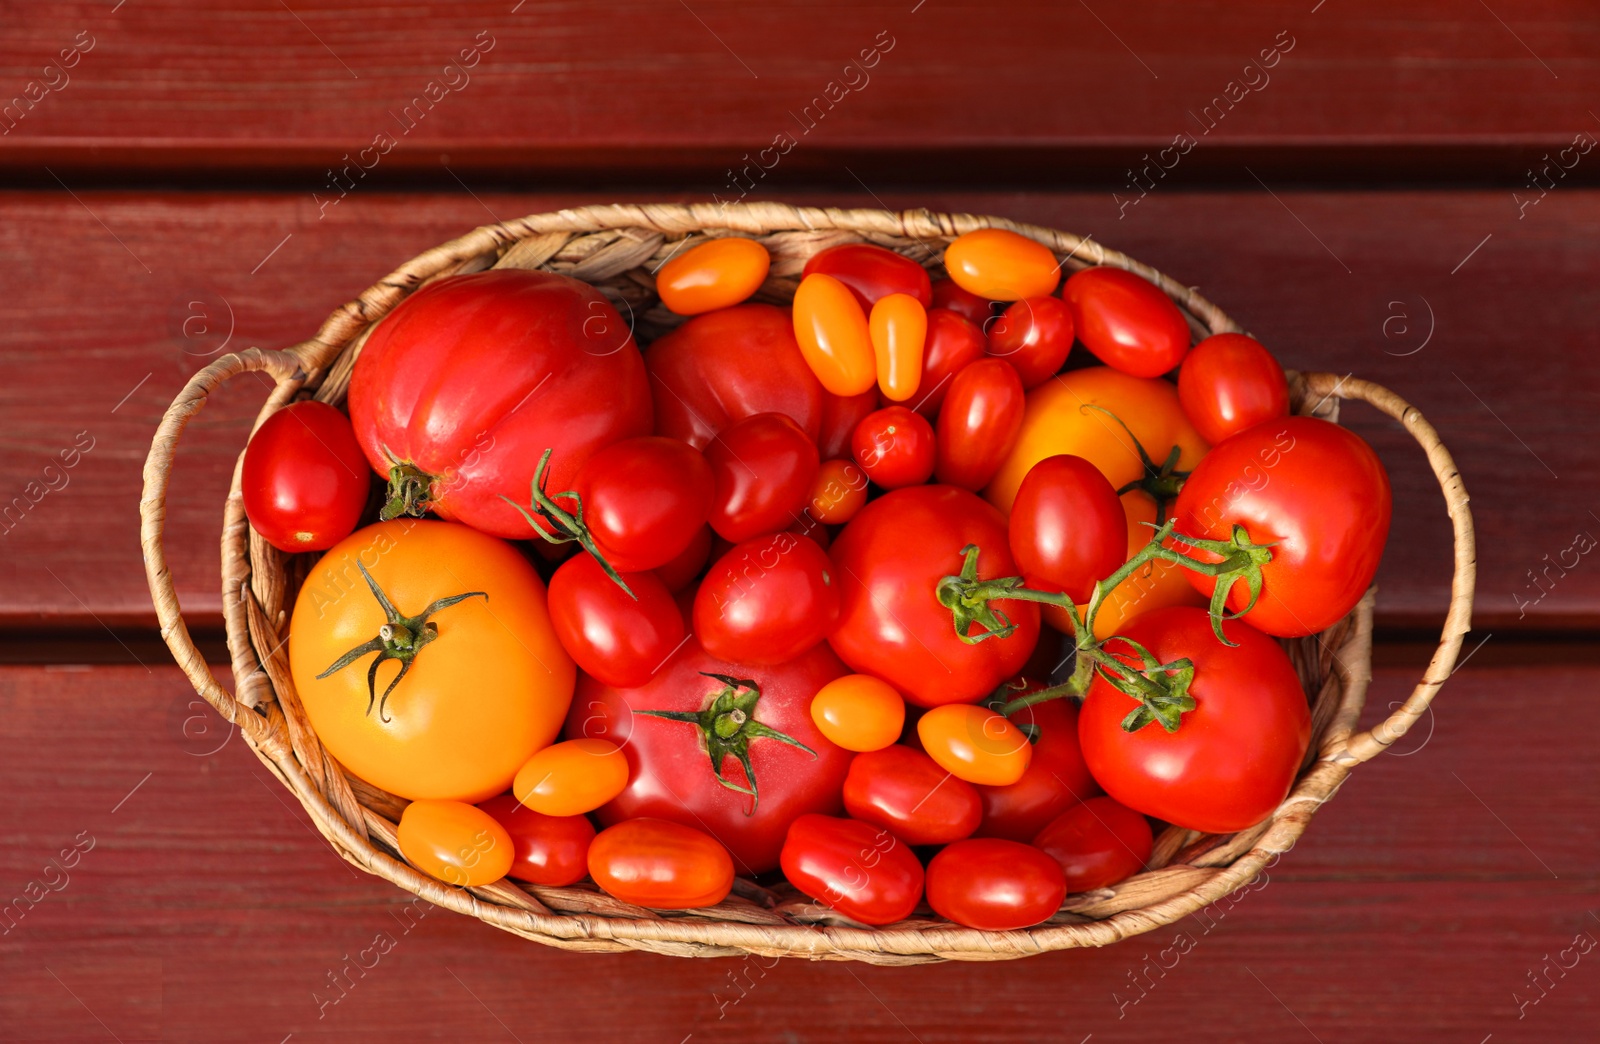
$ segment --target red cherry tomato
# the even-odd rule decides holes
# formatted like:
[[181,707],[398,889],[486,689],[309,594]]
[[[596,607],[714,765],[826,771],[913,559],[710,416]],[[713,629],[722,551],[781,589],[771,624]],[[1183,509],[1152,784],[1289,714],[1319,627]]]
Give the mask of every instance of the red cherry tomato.
[[480,803],[478,807],[502,825],[510,835],[513,851],[512,865],[506,876],[540,885],[562,887],[576,883],[587,875],[586,855],[596,832],[587,815],[548,816],[525,807],[512,794],[503,794]]
[[[1132,809],[1173,824],[1206,833],[1230,833],[1255,825],[1272,812],[1287,796],[1310,741],[1310,717],[1306,697],[1290,660],[1278,643],[1242,621],[1228,621],[1223,627],[1234,648],[1218,643],[1206,610],[1181,606],[1144,613],[1127,625],[1124,636],[1143,645],[1163,664],[1187,657],[1195,666],[1189,693],[1197,703],[1171,734],[1155,721],[1133,733],[1124,732],[1120,722],[1139,704],[1098,676],[1091,685],[1079,717],[1080,740],[1086,764],[1108,795]],[[1114,656],[1136,665],[1138,659],[1114,641],[1107,648]]]
[[841,525],[850,521],[867,500],[868,477],[852,460],[824,460],[817,472],[807,513],[812,518],[827,525]]
[[936,469],[937,481],[976,492],[987,485],[1011,452],[1021,428],[1026,400],[1023,385],[1009,362],[1001,359],[983,359],[967,365],[950,382],[948,395],[938,417]]
[[789,827],[780,862],[786,879],[799,891],[823,905],[865,925],[884,925],[903,920],[913,912],[922,897],[924,872],[921,864],[907,846],[888,831],[862,822],[807,813]]
[[[1243,618],[1261,631],[1281,637],[1304,636],[1327,629],[1350,612],[1371,583],[1382,554],[1391,519],[1392,497],[1388,476],[1370,445],[1349,430],[1317,418],[1291,417],[1258,425],[1213,448],[1189,476],[1175,506],[1176,533],[1207,539],[1229,540],[1234,525],[1242,525],[1256,544],[1273,543],[1271,560],[1261,567],[1263,585],[1258,602]],[[1237,613],[1249,602],[1245,584],[1235,583],[1227,603]],[[1216,580],[1188,570],[1184,572],[1196,589],[1209,597]],[[1197,558],[1214,559],[1208,552],[1192,552]]]
[[591,877],[602,890],[628,903],[658,909],[697,909],[716,905],[730,893],[735,870],[728,852],[716,839],[702,831],[674,822],[650,818],[637,818],[611,826],[597,834],[589,848],[586,860]]
[[852,441],[852,450],[855,461],[870,480],[886,490],[925,483],[933,473],[936,454],[933,427],[923,416],[903,406],[889,406],[874,412],[858,425]]
[[1010,230],[986,228],[962,234],[947,246],[943,259],[950,278],[970,292],[995,301],[1012,301],[1053,293],[1060,280],[1060,266],[1051,250],[1037,241]]
[[713,533],[709,526],[703,524],[681,553],[654,571],[671,592],[676,593],[686,588],[698,577],[708,561],[712,544]]
[[961,287],[951,279],[942,278],[933,281],[931,308],[946,309],[955,312],[982,330],[986,328],[994,316],[994,306],[992,302]]
[[843,797],[846,810],[853,818],[885,828],[912,845],[942,845],[970,836],[978,827],[983,813],[977,788],[944,770],[925,753],[898,744],[855,756],[844,784]]
[[310,399],[283,408],[266,420],[250,439],[245,455],[241,483],[246,513],[252,527],[273,546],[287,552],[326,550],[354,531],[367,504],[371,481],[370,468],[348,418],[335,407]]
[[1269,351],[1260,343],[1243,334],[1223,333],[1203,339],[1185,358],[1178,379],[1179,398],[1185,413],[1208,442],[1215,444],[1254,425],[1289,415],[1289,396],[1284,371]]
[[926,891],[929,904],[940,916],[967,927],[993,931],[1017,930],[1037,924],[1056,914],[1067,892],[1066,883],[1060,864],[1043,852],[1026,844],[995,838],[973,838],[953,843],[936,854],[926,869]]
[[764,246],[754,240],[741,237],[727,237],[708,241],[668,260],[656,272],[656,288],[663,305],[679,315],[696,315],[738,304],[753,294],[765,280],[770,266],[770,254]]
[[817,273],[827,274],[837,279],[852,291],[865,312],[884,297],[896,293],[912,296],[926,308],[932,304],[931,280],[927,270],[907,257],[873,244],[851,243],[827,248],[810,257],[803,268],[802,278]]
[[[1085,763],[1078,738],[1078,708],[1067,699],[1055,699],[1014,712],[1009,719],[1022,730],[1032,732],[1032,758],[1020,781],[1006,786],[977,786],[983,809],[983,820],[975,834],[1030,842],[1045,825],[1068,808],[1100,792]],[[1008,700],[1040,688],[1037,684],[1026,682],[1014,688],[1008,685],[1005,696]]]
[[717,534],[735,543],[784,528],[799,517],[807,502],[820,459],[814,442],[786,415],[767,413],[748,417],[727,428],[706,452],[716,485],[708,521]]
[[786,662],[824,640],[839,617],[839,586],[827,554],[808,538],[782,532],[740,543],[713,565],[698,589],[694,605],[694,629],[709,654],[734,663],[769,665]]
[[[712,470],[702,454],[678,439],[650,436],[619,441],[595,453],[578,473],[573,488],[583,504],[583,519],[600,554],[619,572],[634,572],[661,567],[686,549],[706,521],[714,489]],[[567,510],[572,505],[558,499],[557,504]]]
[[1023,575],[1035,589],[1067,593],[1078,604],[1086,603],[1096,582],[1113,574],[1126,560],[1128,539],[1126,515],[1117,492],[1094,465],[1080,457],[1064,454],[1044,459],[1030,469],[1018,490],[1009,521],[1009,545]]
[[579,667],[606,683],[629,689],[644,684],[681,643],[685,632],[684,621],[666,584],[655,573],[621,573],[634,597],[619,587],[590,555],[582,554],[569,559],[556,570],[549,583],[548,601],[552,624],[561,643]]
[[928,419],[935,418],[944,401],[954,376],[969,364],[983,358],[988,343],[978,326],[950,310],[935,308],[928,311],[922,376],[918,392],[912,399],[913,409]]
[[998,320],[986,329],[989,344],[988,353],[1006,360],[1015,368],[1025,388],[1031,390],[1059,372],[1069,354],[1075,335],[1072,314],[1066,302],[1053,296],[1027,297],[1010,305]]
[[1064,871],[1069,892],[1085,892],[1117,883],[1140,871],[1149,859],[1153,849],[1153,835],[1147,818],[1107,797],[1095,797],[1071,807],[1043,828],[1032,844],[1057,861]]
[[876,380],[876,363],[866,314],[849,288],[832,276],[817,273],[803,278],[795,293],[793,304],[794,331],[804,358],[824,388],[835,395],[848,396],[860,394],[871,388]]
[[821,420],[817,441],[820,456],[824,460],[848,457],[850,453],[851,439],[857,424],[880,406],[880,392],[874,387],[858,395],[843,397],[823,392]]
[[1176,305],[1159,287],[1132,272],[1109,265],[1083,269],[1069,278],[1061,294],[1071,309],[1077,336],[1084,346],[1104,363],[1132,376],[1155,378],[1179,366],[1190,346],[1190,333],[1187,323]]

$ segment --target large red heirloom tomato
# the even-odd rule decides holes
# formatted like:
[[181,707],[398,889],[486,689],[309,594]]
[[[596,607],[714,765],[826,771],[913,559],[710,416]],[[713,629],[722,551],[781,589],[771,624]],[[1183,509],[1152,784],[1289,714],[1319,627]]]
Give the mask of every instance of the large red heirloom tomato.
[[529,524],[504,497],[526,506],[535,470],[545,450],[552,450],[545,484],[552,493],[571,488],[574,475],[595,451],[619,440],[652,432],[652,408],[645,370],[627,325],[601,292],[575,279],[542,271],[504,269],[442,279],[414,293],[379,324],[365,344],[354,368],[348,397],[351,419],[368,461],[408,502],[412,514],[424,506],[444,517],[505,538],[531,537]]

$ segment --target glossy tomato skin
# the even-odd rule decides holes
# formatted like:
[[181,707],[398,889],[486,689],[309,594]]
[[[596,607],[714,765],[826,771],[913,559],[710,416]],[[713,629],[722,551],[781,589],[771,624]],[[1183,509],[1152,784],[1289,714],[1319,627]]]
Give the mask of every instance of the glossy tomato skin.
[[397,842],[402,855],[420,870],[451,885],[465,887],[490,884],[506,876],[513,863],[512,841],[507,831],[491,816],[475,806],[456,801],[423,799],[410,803],[402,813],[397,829]]
[[1060,266],[1050,249],[1037,241],[1006,229],[988,228],[969,232],[957,237],[945,250],[944,261],[951,279],[968,291],[993,301],[1013,301],[1053,293],[1060,280]]
[[963,288],[949,278],[933,280],[931,307],[953,311],[985,332],[994,316],[994,303]]
[[[1292,417],[1255,426],[1215,447],[1188,478],[1175,506],[1176,533],[1208,539],[1228,539],[1235,524],[1242,525],[1255,543],[1274,543],[1271,560],[1262,567],[1263,587],[1257,604],[1243,619],[1258,629],[1280,637],[1304,636],[1327,629],[1349,612],[1371,584],[1382,554],[1392,515],[1392,493],[1385,469],[1369,445],[1350,430],[1317,418]],[[1229,608],[1237,613],[1249,602],[1245,584],[1236,584],[1228,600]],[[1215,581],[1186,570],[1190,583],[1209,598]]]
[[1204,339],[1186,356],[1177,380],[1182,407],[1205,439],[1214,444],[1255,425],[1289,415],[1289,395],[1284,371],[1269,351],[1254,339],[1239,333],[1220,333]]
[[810,538],[782,532],[742,542],[713,564],[698,589],[694,605],[694,630],[708,653],[729,662],[760,665],[782,664],[824,640],[839,618],[839,585],[827,554]]
[[815,273],[803,278],[794,295],[793,312],[795,335],[803,356],[820,383],[830,393],[842,396],[862,394],[876,383],[876,365],[867,316],[851,290],[829,274]]
[[987,342],[981,329],[969,320],[948,309],[935,308],[928,311],[922,375],[918,392],[910,402],[917,412],[930,419],[936,417],[948,394],[950,382],[964,367],[984,357]]
[[809,517],[826,525],[841,525],[849,522],[867,501],[868,477],[852,460],[830,459],[822,462],[814,480],[811,499],[806,511]]
[[941,768],[926,753],[898,744],[858,755],[853,760],[842,791],[846,810],[853,818],[888,829],[910,845],[944,845],[971,835],[979,826],[983,813],[978,789]]
[[1025,735],[1005,718],[987,707],[967,704],[949,704],[927,710],[918,720],[916,731],[923,750],[941,767],[957,778],[975,784],[1002,786],[1014,784],[1020,780],[1031,763],[1032,747]]
[[831,740],[845,749],[857,752],[877,751],[895,743],[903,730],[906,716],[904,700],[897,691],[872,675],[855,674],[835,679],[819,690],[809,706],[814,724]]
[[878,387],[884,397],[896,402],[904,402],[915,394],[920,384],[927,325],[925,306],[907,294],[892,294],[875,303],[869,316],[869,328],[875,355]]
[[[684,550],[707,519],[714,490],[712,471],[704,456],[680,440],[655,435],[620,441],[596,452],[579,472],[574,485],[584,507],[584,520],[601,555],[619,572],[635,572],[660,567]],[[572,506],[558,501],[565,510]]]
[[997,510],[966,490],[932,484],[896,490],[868,503],[836,538],[829,555],[841,572],[841,621],[828,641],[841,658],[858,672],[874,674],[893,685],[911,703],[925,707],[979,699],[1022,668],[1039,640],[1039,618],[1035,602],[998,602],[1017,628],[1013,634],[968,645],[956,636],[950,611],[937,601],[936,586],[945,576],[961,574],[964,548],[971,543],[980,546],[977,575],[984,579],[1017,575],[1007,544],[1005,521]]
[[[1070,807],[1100,792],[1084,761],[1078,737],[1078,709],[1069,699],[1055,699],[1014,712],[1009,718],[1015,725],[1033,727],[1032,757],[1021,779],[1007,786],[976,786],[982,805],[982,821],[975,832],[977,836],[991,836],[1026,842],[1031,841],[1051,820]],[[1029,683],[1007,695],[1008,699],[1040,688],[1037,684]]]
[[[613,824],[632,817],[653,816],[708,830],[729,847],[741,874],[749,876],[775,868],[789,822],[805,812],[836,814],[840,808],[840,792],[851,754],[828,741],[809,718],[809,703],[816,690],[848,670],[824,644],[774,668],[740,666],[710,656],[692,635],[677,655],[643,687],[623,691],[581,675],[565,734],[606,739],[621,747],[629,760],[630,783],[619,797],[597,811],[601,824]],[[703,672],[750,680],[760,688],[753,718],[807,745],[816,756],[772,738],[751,739],[748,747],[760,796],[752,812],[750,796],[724,787],[715,778],[706,749],[694,724],[634,713],[647,710],[699,712],[723,685]],[[744,787],[748,782],[738,762],[730,757],[722,766],[724,777]]]
[[1075,332],[1071,311],[1065,301],[1053,296],[1037,296],[1017,301],[1007,307],[1002,316],[985,330],[989,343],[988,354],[1004,359],[1014,367],[1026,389],[1031,389],[1045,382],[1061,370],[1073,344]]
[[1160,288],[1133,272],[1110,266],[1098,266],[1079,271],[1069,278],[1061,294],[1071,310],[1077,335],[1086,348],[1105,364],[1136,377],[1155,378],[1172,370],[1182,362],[1190,344],[1190,330],[1180,310]]
[[547,816],[525,807],[512,794],[502,794],[477,805],[507,829],[513,848],[513,860],[506,876],[540,885],[562,887],[576,883],[587,875],[586,854],[596,832],[588,816]]
[[741,237],[724,237],[705,242],[667,261],[656,272],[656,288],[663,304],[670,310],[681,315],[696,315],[738,304],[753,294],[765,280],[770,266],[770,254],[764,246],[754,240]]
[[827,274],[837,279],[852,291],[864,311],[869,311],[880,299],[891,294],[906,294],[916,299],[926,308],[932,306],[932,285],[927,270],[907,257],[873,244],[853,243],[839,245],[822,250],[808,259],[803,269],[802,278],[817,273]]
[[1012,449],[1021,427],[1026,402],[1023,384],[1010,363],[1002,359],[982,359],[965,366],[950,382],[948,394],[938,417],[935,474],[939,482],[976,492],[986,486]]
[[[1129,735],[1119,725],[1136,702],[1098,677],[1092,684],[1079,717],[1080,740],[1087,766],[1108,795],[1137,812],[1204,833],[1230,833],[1259,823],[1283,801],[1299,769],[1310,740],[1310,714],[1295,668],[1277,642],[1241,621],[1226,622],[1223,631],[1238,646],[1229,648],[1216,640],[1207,611],[1191,607],[1174,607],[1145,614],[1132,621],[1124,633],[1150,650],[1160,663],[1189,658],[1196,668],[1190,691],[1197,705],[1171,734],[1155,722]],[[1120,657],[1125,655],[1114,642],[1107,650]]]
[[921,415],[903,406],[895,405],[876,410],[859,424],[852,439],[852,452],[855,462],[871,481],[886,490],[922,484],[932,476],[936,460],[935,436],[931,424]]
[[352,374],[348,403],[353,426],[371,467],[386,478],[395,462],[405,463],[430,477],[430,508],[443,517],[501,537],[527,539],[529,523],[502,496],[526,506],[534,470],[546,448],[553,450],[545,477],[548,490],[567,490],[590,455],[615,441],[651,433],[653,412],[646,373],[627,325],[600,291],[575,279],[544,271],[500,269],[444,278],[414,293],[380,322],[363,347]]
[[700,830],[674,822],[651,818],[637,818],[608,827],[597,835],[589,847],[586,859],[590,875],[601,889],[623,901],[655,909],[698,909],[716,905],[730,893],[735,870],[728,851],[713,837]]
[[1108,577],[1125,562],[1128,538],[1126,516],[1118,493],[1092,463],[1071,454],[1048,457],[1031,468],[1017,492],[1008,522],[1009,546],[1030,588],[1067,593],[1078,605],[1087,602],[1096,582]]
[[548,596],[551,616],[558,638],[579,667],[609,684],[627,687],[642,685],[682,641],[686,625],[666,584],[653,573],[622,573],[635,597],[622,590],[589,554],[581,553],[563,563],[551,577]]
[[656,433],[686,442],[703,451],[717,434],[732,423],[758,413],[777,412],[789,417],[812,439],[817,438],[823,410],[823,390],[801,353],[788,310],[765,304],[744,304],[694,317],[652,343],[643,355],[655,406]]
[[824,392],[821,419],[817,440],[820,457],[824,460],[849,457],[851,440],[857,424],[880,406],[880,393],[875,387],[858,395],[843,397]]
[[714,480],[714,492],[708,520],[715,533],[735,543],[785,528],[799,518],[807,502],[820,460],[816,445],[792,419],[782,414],[768,413],[750,416],[726,428],[706,452]]
[[653,570],[671,592],[676,593],[688,587],[700,574],[705,567],[712,547],[713,533],[708,525],[702,525],[684,549],[670,561]]
[[951,844],[934,856],[926,871],[926,894],[930,907],[947,919],[970,928],[995,931],[1017,930],[1040,923],[1056,913],[1067,893],[1065,877],[1058,862],[1032,846],[996,838],[972,838]]
[[785,876],[799,891],[823,905],[865,925],[885,925],[906,919],[915,909],[923,894],[924,868],[908,847],[886,829],[847,819],[809,814],[798,817],[788,830],[780,861]]
[[353,532],[366,506],[371,482],[370,469],[349,421],[336,407],[312,399],[288,405],[266,420],[250,439],[244,458],[241,487],[246,513],[252,526],[270,544],[286,552],[325,550]]
[[618,747],[606,740],[581,738],[556,743],[537,752],[519,771],[513,782],[513,793],[524,806],[546,815],[565,817],[585,814],[614,798],[627,785],[628,763]]
[[1149,859],[1153,848],[1153,836],[1149,822],[1145,817],[1107,797],[1094,797],[1068,809],[1044,827],[1032,843],[1056,861],[1064,871],[1069,893],[1085,892],[1117,883],[1140,871]]

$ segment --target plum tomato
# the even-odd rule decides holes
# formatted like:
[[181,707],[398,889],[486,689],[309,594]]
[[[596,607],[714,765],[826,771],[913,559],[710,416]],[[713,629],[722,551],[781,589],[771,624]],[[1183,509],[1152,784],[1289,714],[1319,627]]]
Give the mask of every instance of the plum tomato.
[[[1054,699],[1015,711],[1009,720],[1030,735],[1032,755],[1027,769],[1020,780],[1007,786],[977,786],[984,817],[976,832],[977,836],[991,836],[1027,842],[1062,811],[1100,792],[1084,761],[1078,734],[1078,708],[1068,699]],[[1035,683],[1024,681],[1008,685],[1004,695],[1008,700],[1041,688]]]
[[245,510],[252,527],[272,546],[289,553],[327,550],[354,531],[366,506],[371,484],[370,468],[348,418],[333,406],[309,399],[289,405],[273,414],[252,435],[245,453],[240,484]]
[[908,918],[922,898],[924,870],[914,853],[889,831],[858,821],[806,813],[790,824],[781,855],[781,866],[786,879],[803,894],[846,917],[866,925],[886,925]]
[[867,317],[852,291],[833,276],[817,273],[803,278],[795,293],[793,304],[793,320],[795,336],[805,360],[820,383],[830,393],[841,396],[853,396],[870,389],[877,380],[876,365]]
[[688,587],[700,574],[707,564],[712,546],[713,533],[708,525],[702,525],[681,553],[665,564],[653,570],[671,592],[675,593]]
[[1030,588],[1065,593],[1077,603],[1086,603],[1097,581],[1107,578],[1125,562],[1128,540],[1127,518],[1117,492],[1095,466],[1081,457],[1065,454],[1043,459],[1029,471],[1018,490],[1008,522],[1009,548]]
[[700,909],[718,904],[730,893],[735,872],[730,854],[714,837],[700,830],[667,820],[644,817],[621,822],[600,832],[588,847],[587,864],[590,876],[603,891],[627,903],[655,909]]
[[880,750],[896,742],[904,729],[906,707],[903,698],[888,684],[870,675],[852,674],[833,680],[822,687],[812,699],[809,712],[819,730],[838,746],[850,751],[865,752]]
[[574,816],[590,812],[616,797],[628,783],[628,761],[616,745],[605,740],[582,738],[556,743],[536,753],[519,771],[513,782],[513,793],[525,807],[549,816]]
[[927,330],[924,352],[922,376],[917,396],[913,399],[913,409],[930,420],[936,417],[945,400],[951,380],[968,365],[983,358],[988,343],[979,327],[953,311],[935,308],[927,312]]
[[887,406],[872,413],[859,424],[852,439],[852,451],[855,462],[870,480],[882,488],[891,490],[925,483],[933,473],[936,457],[935,438],[932,426],[923,416],[903,406]]
[[1284,371],[1269,351],[1254,339],[1239,333],[1221,333],[1204,339],[1192,349],[1183,362],[1178,379],[1179,398],[1184,410],[1204,439],[1214,444],[1260,423],[1289,415],[1289,395]]
[[1051,294],[1060,281],[1060,266],[1053,252],[1041,243],[1010,230],[987,228],[972,231],[959,236],[946,247],[943,260],[951,279],[969,292],[993,301],[1014,301]]
[[988,340],[988,354],[1005,359],[1015,368],[1025,388],[1031,390],[1059,372],[1068,356],[1074,340],[1074,327],[1071,311],[1065,302],[1055,296],[1039,296],[1022,299],[1010,305],[1001,316],[985,330]]
[[817,273],[827,274],[837,279],[852,291],[864,311],[869,311],[881,299],[892,294],[903,294],[914,298],[925,308],[932,304],[931,278],[923,266],[898,253],[876,245],[863,243],[849,243],[827,248],[807,259],[801,278]]
[[838,619],[840,603],[839,586],[827,554],[811,539],[784,531],[740,543],[712,565],[699,587],[694,602],[694,629],[706,651],[714,657],[738,664],[775,665],[794,658],[825,639]]
[[546,816],[524,806],[511,794],[502,794],[477,805],[507,829],[513,848],[513,862],[506,876],[539,885],[562,887],[576,883],[587,875],[586,854],[596,832],[587,816]]
[[734,543],[783,529],[799,518],[807,502],[820,461],[816,445],[792,419],[780,414],[766,413],[745,418],[724,430],[705,453],[714,477],[714,493],[708,522],[718,535]]
[[843,397],[823,392],[821,418],[817,439],[820,457],[824,460],[848,457],[850,452],[850,441],[859,422],[880,406],[880,392],[875,386],[858,395]]
[[424,799],[411,802],[402,812],[397,829],[397,844],[403,857],[422,872],[456,887],[471,887],[490,884],[505,877],[513,864],[513,844],[509,833],[495,818],[473,805],[451,800]]
[[1111,266],[1098,266],[1081,270],[1069,278],[1061,294],[1070,308],[1077,336],[1088,350],[1106,364],[1135,377],[1155,378],[1169,372],[1181,363],[1190,346],[1190,328],[1177,306],[1159,287],[1131,271]]
[[1069,893],[1087,892],[1119,882],[1140,871],[1149,859],[1153,848],[1153,836],[1149,822],[1145,817],[1108,797],[1093,797],[1066,810],[1046,825],[1033,841],[1033,845],[1055,860],[1064,872]]
[[897,744],[855,756],[844,784],[843,797],[846,811],[856,819],[887,828],[911,845],[942,845],[970,836],[981,822],[982,810],[978,789],[939,766],[927,753]]
[[903,402],[915,394],[920,384],[927,327],[927,315],[924,306],[912,296],[897,293],[886,296],[873,305],[869,318],[869,329],[875,355],[878,387],[884,397],[895,402]]
[[648,436],[617,442],[595,453],[578,473],[572,487],[583,506],[582,521],[601,556],[618,572],[634,572],[658,568],[674,558],[688,546],[707,519],[714,490],[713,472],[702,454],[678,439]]
[[765,280],[770,266],[770,254],[763,245],[751,239],[740,237],[724,237],[710,240],[668,260],[657,270],[655,284],[663,305],[676,314],[692,316],[739,304],[751,296]]
[[833,459],[823,461],[818,470],[807,512],[810,517],[825,525],[841,525],[850,521],[867,501],[868,477],[853,460]]
[[926,870],[926,892],[929,905],[941,916],[965,927],[993,931],[1019,930],[1039,923],[1056,914],[1067,893],[1066,881],[1060,865],[1048,855],[1028,845],[998,838],[972,838],[953,843],[935,855]]
[[580,668],[607,683],[624,687],[640,686],[661,666],[682,641],[686,626],[669,589],[656,573],[620,573],[630,591],[623,591],[591,556],[583,553],[568,560],[555,571],[549,584],[548,599],[552,622],[562,645]]
[[917,733],[924,751],[941,767],[959,779],[976,784],[1003,786],[1017,783],[1026,772],[1032,757],[1032,747],[1027,736],[1007,719],[990,708],[968,704],[949,704],[929,709],[917,721]]
[[1008,361],[990,358],[972,362],[954,376],[937,422],[935,475],[940,482],[976,492],[987,485],[1011,451],[1021,427],[1026,400],[1022,383]]
[[933,280],[930,308],[946,309],[956,313],[982,330],[986,330],[994,314],[994,303],[968,291],[949,278]]

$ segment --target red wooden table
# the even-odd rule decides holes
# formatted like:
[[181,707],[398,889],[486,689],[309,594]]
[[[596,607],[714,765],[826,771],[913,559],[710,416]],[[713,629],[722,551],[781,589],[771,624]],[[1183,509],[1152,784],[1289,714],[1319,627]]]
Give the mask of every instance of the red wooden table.
[[[363,8],[298,0],[195,4],[105,0],[0,11],[0,706],[0,1040],[1055,1040],[1591,1040],[1600,997],[1600,799],[1589,731],[1599,671],[1600,573],[1586,551],[1600,531],[1600,351],[1594,321],[1600,203],[1600,14],[1587,1],[1266,3],[741,5],[707,0],[594,7],[533,1]],[[479,223],[587,202],[738,198],[987,212],[1088,234],[1197,286],[1296,367],[1359,373],[1393,387],[1433,419],[1462,466],[1480,533],[1479,596],[1470,656],[1417,734],[1355,775],[1263,882],[1189,920],[1116,947],[989,964],[911,968],[572,954],[545,949],[443,911],[418,919],[398,890],[343,865],[267,771],[194,695],[156,636],[136,543],[139,470],[156,420],[187,376],[221,351],[289,345],[396,263]],[[1373,719],[1410,690],[1447,601],[1449,529],[1420,455],[1394,426],[1354,407],[1345,418],[1381,450],[1396,480],[1396,527],[1381,571]],[[228,473],[266,386],[229,386],[191,427],[175,472],[167,535],[186,615],[210,650],[220,650],[217,537]]]

